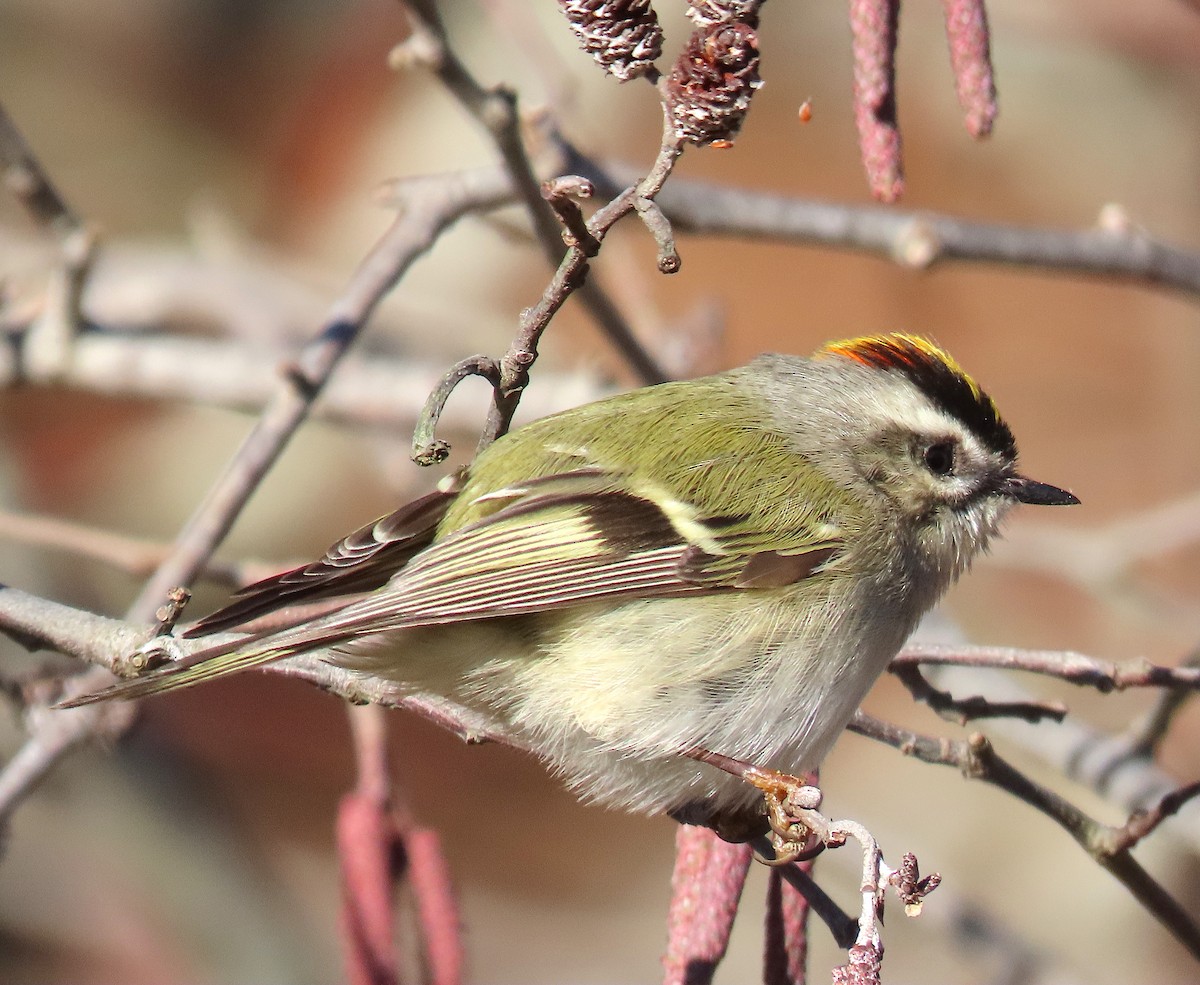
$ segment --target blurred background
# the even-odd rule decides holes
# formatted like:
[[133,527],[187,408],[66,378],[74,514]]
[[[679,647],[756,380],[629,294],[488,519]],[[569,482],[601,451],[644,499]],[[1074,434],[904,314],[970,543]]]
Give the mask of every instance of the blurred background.
[[[0,97],[68,199],[103,235],[101,259],[84,307],[96,320],[242,337],[271,365],[308,336],[391,217],[380,193],[389,179],[492,162],[491,146],[445,93],[418,72],[389,71],[386,54],[406,33],[400,8],[383,0],[104,0],[0,0]],[[885,330],[923,331],[943,343],[994,395],[1020,440],[1026,470],[1080,494],[1081,509],[1011,519],[1008,539],[949,595],[945,612],[970,640],[1176,663],[1200,641],[1200,555],[1181,522],[1179,542],[1108,570],[1096,562],[1141,542],[1103,532],[1200,490],[1200,312],[1194,299],[1129,284],[957,264],[918,273],[854,253],[687,237],[678,275],[659,276],[645,229],[628,222],[593,266],[650,347],[690,374],[736,364],[765,349],[804,353],[828,339]],[[333,813],[355,778],[345,713],[338,700],[274,676],[252,675],[149,702],[129,742],[73,755],[14,816],[0,863],[0,980],[30,982],[326,982],[340,979]],[[993,138],[974,143],[961,123],[938,4],[911,4],[900,18],[899,108],[908,171],[904,207],[1035,226],[1089,228],[1109,202],[1160,238],[1200,250],[1200,9],[1181,0],[1009,0],[990,7],[1001,113]],[[945,879],[918,922],[892,911],[886,935],[888,982],[1195,982],[1196,964],[1057,828],[1007,796],[848,735],[822,771],[829,811],[867,823],[893,862],[908,849]],[[463,904],[473,982],[650,982],[659,978],[675,825],[582,808],[533,762],[506,749],[468,748],[420,721],[395,714],[394,751],[412,811],[443,834]],[[59,517],[150,540],[170,540],[233,452],[253,419],[210,408],[29,387],[0,392],[0,488],[5,509]],[[862,204],[869,201],[852,124],[849,35],[844,4],[767,4],[760,33],[765,83],[732,150],[688,150],[678,174],[767,191]],[[445,6],[454,43],[481,80],[516,87],[525,109],[547,106],[571,140],[598,157],[647,166],[659,144],[658,104],[646,84],[617,85],[580,52],[552,0],[458,0]],[[365,334],[363,347],[434,367],[507,346],[521,308],[539,296],[549,273],[516,211],[462,222],[402,281]],[[241,518],[221,556],[302,560],[437,479],[407,462],[408,432],[312,424],[304,429]],[[0,541],[0,582],[118,616],[137,592],[138,578],[51,548]],[[589,390],[634,382],[573,303],[550,328],[531,392],[546,410],[572,401],[566,378]],[[53,247],[9,200],[0,201],[0,260],[6,302],[18,306],[43,292]],[[1162,831],[1138,855],[1194,913],[1200,909],[1200,867],[1184,841]],[[758,973],[765,872],[754,869],[721,982],[752,981]],[[1100,728],[1118,731],[1146,709],[1151,695],[1104,696],[1030,682]],[[1031,957],[1035,978],[1015,977],[1012,961],[949,935],[947,916],[967,912],[1010,935]],[[1161,765],[1182,782],[1200,778],[1200,706],[1185,708],[1162,752]],[[868,709],[929,732],[961,736],[884,679]],[[854,906],[855,860],[830,856],[817,867],[824,886]],[[659,3],[672,54],[686,37],[681,4]],[[814,981],[843,959],[815,926]],[[483,420],[482,385],[456,395],[457,420]],[[1111,823],[1120,813],[1060,779],[1056,788]],[[21,674],[39,661],[5,642],[2,668]],[[195,292],[218,292],[237,315],[217,322]],[[21,742],[15,712],[1,726],[5,755]],[[1002,752],[1042,776],[1034,758],[1002,744]],[[197,593],[196,614],[222,597],[212,588]],[[801,126],[796,108],[808,98],[814,119]]]

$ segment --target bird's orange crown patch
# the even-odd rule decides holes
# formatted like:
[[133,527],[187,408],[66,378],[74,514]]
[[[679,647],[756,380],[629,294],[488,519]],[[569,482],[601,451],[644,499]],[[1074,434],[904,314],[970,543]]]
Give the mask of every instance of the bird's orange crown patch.
[[988,447],[1009,457],[1016,457],[1015,442],[1011,431],[1001,418],[993,401],[948,353],[927,339],[917,336],[896,333],[880,336],[868,336],[829,343],[816,353],[816,357],[839,356],[881,370],[891,370],[903,373],[940,408],[956,417],[977,434]]

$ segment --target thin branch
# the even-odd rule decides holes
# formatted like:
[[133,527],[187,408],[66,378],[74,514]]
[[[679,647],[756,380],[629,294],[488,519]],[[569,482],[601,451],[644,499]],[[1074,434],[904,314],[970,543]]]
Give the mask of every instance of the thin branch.
[[477,376],[486,379],[495,390],[500,384],[500,367],[493,358],[483,355],[476,355],[459,361],[444,374],[439,382],[430,392],[413,429],[411,458],[417,465],[428,466],[440,463],[449,456],[450,446],[448,442],[436,438],[435,434],[447,400],[460,383],[471,376]]
[[[1129,745],[1129,757],[1151,759],[1168,731],[1177,714],[1192,695],[1192,691],[1182,688],[1175,688],[1164,691],[1143,720],[1131,726],[1126,735]],[[1200,648],[1194,648],[1180,663],[1181,667],[1195,668],[1200,666]]]
[[[128,536],[52,517],[0,510],[0,540],[31,545],[41,548],[59,550],[102,563],[135,577],[148,577],[170,552],[170,546],[163,542]],[[226,561],[210,559],[201,573],[206,580],[234,589],[264,578],[285,566],[259,561]]]
[[[538,242],[550,264],[557,266],[564,262],[564,245],[555,216],[542,197],[541,185],[529,160],[521,134],[516,95],[506,87],[483,88],[449,45],[435,0],[400,0],[409,11],[413,34],[392,57],[401,64],[419,64],[433,72],[447,89],[489,134],[498,150],[512,179],[518,197],[526,207]],[[669,377],[637,339],[610,297],[596,284],[583,284],[579,291],[580,300],[620,354],[644,383],[659,383]]]
[[[852,731],[892,746],[904,753],[928,763],[956,767],[968,778],[981,780],[1016,797],[1057,823],[1100,865],[1116,877],[1143,907],[1153,916],[1196,958],[1200,961],[1200,927],[1193,918],[1132,856],[1124,828],[1114,828],[1098,823],[1060,795],[1031,780],[998,755],[986,737],[976,732],[964,741],[932,738],[873,718],[859,712],[848,728]],[[1189,789],[1178,798],[1180,805],[1197,792]]]
[[925,665],[942,665],[1022,671],[1053,677],[1078,686],[1091,687],[1103,693],[1131,688],[1170,687],[1200,688],[1200,666],[1168,667],[1141,660],[1118,664],[1070,651],[1037,650],[1002,647],[910,643],[893,659],[892,666],[897,668]]
[[[153,639],[156,655],[175,660],[210,645],[237,638],[237,634],[219,634],[195,640],[172,637],[154,639],[154,626],[97,615],[6,586],[0,586],[0,631],[28,647],[50,649],[92,665],[108,674],[104,681],[111,682],[112,675],[127,676],[138,672],[147,659],[141,649]],[[445,699],[407,695],[395,682],[350,671],[322,659],[325,651],[317,650],[265,666],[262,671],[304,680],[355,704],[375,704],[412,711],[469,743],[495,742],[521,749],[526,749],[482,717]],[[77,709],[44,712],[47,720],[62,722],[70,720],[89,708],[124,707],[129,703],[108,702]],[[7,804],[0,795],[0,815]],[[78,688],[70,687],[66,694],[78,693]],[[5,785],[0,773],[0,790]]]
[[5,189],[20,201],[37,223],[52,230],[63,239],[83,227],[83,221],[58,191],[5,108],[0,104],[0,161]]
[[590,199],[594,193],[594,186],[586,179],[575,176],[562,176],[544,181],[541,186],[542,196],[553,210],[564,231],[563,242],[568,246],[579,246],[590,258],[599,252],[600,244],[590,233],[582,210],[574,199]]
[[[806,903],[813,913],[825,923],[838,946],[847,949],[854,944],[858,931],[857,922],[810,877],[811,860],[772,867],[772,873],[779,873],[781,877]],[[765,837],[755,843],[761,854],[771,844]]]
[[[501,379],[481,444],[485,446],[507,431],[521,395],[528,382],[530,368],[537,357],[538,344],[552,317],[584,280],[588,267],[588,254],[578,244],[569,248],[539,302],[522,313],[520,331],[500,361]],[[661,191],[682,152],[682,143],[674,136],[669,117],[665,115],[662,145],[654,163],[648,173],[594,214],[587,224],[588,231],[597,242],[601,242],[614,224],[637,208],[640,201],[654,199]]]
[[[1168,244],[1132,224],[1107,224],[1092,229],[1068,230],[999,224],[936,213],[822,202],[738,189],[689,179],[676,179],[656,199],[678,232],[737,237],[762,242],[782,242],[857,251],[890,259],[908,268],[925,269],[944,261],[987,262],[1047,272],[1111,279],[1120,278],[1142,285],[1170,289],[1200,301],[1200,253]],[[597,164],[569,149],[568,168],[593,180],[601,194],[612,192],[637,172],[625,164]]]
[[1048,719],[1059,723],[1066,716],[1068,709],[1064,703],[1036,700],[1013,702],[1000,702],[976,695],[966,698],[956,698],[950,693],[934,687],[915,664],[893,662],[890,670],[904,685],[915,700],[927,704],[940,716],[949,721],[962,725],[973,720],[1002,717],[1019,719],[1034,724]]
[[[1143,732],[1139,727],[1118,735],[1105,732],[1070,716],[1061,723],[1032,726],[1009,719],[991,719],[986,725],[987,734],[1014,744],[1067,779],[1088,788],[1129,816],[1150,809],[1175,790],[1177,782],[1136,747]],[[1015,703],[1031,699],[1013,676],[985,671],[948,665],[927,670],[939,686],[958,692],[979,691],[987,694],[989,699]],[[1178,816],[1164,823],[1173,840],[1193,853],[1200,854],[1200,803],[1190,802],[1182,807]],[[1163,695],[1178,693],[1174,688]]]

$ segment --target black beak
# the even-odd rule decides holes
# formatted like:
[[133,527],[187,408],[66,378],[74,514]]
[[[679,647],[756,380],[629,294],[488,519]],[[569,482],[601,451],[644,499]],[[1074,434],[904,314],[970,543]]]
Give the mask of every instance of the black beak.
[[1036,481],[1020,475],[1013,474],[1002,480],[1000,488],[1001,493],[1019,502],[1032,505],[1048,505],[1053,506],[1078,505],[1081,501],[1072,493],[1049,484]]

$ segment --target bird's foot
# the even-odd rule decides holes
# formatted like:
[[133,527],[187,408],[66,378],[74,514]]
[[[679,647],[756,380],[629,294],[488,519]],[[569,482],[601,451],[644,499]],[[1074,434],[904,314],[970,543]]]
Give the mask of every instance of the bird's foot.
[[817,813],[822,797],[821,791],[804,777],[799,777],[755,765],[703,749],[698,748],[688,752],[690,757],[717,767],[744,780],[762,791],[766,809],[766,818],[770,829],[769,838],[774,854],[772,859],[762,859],[767,865],[782,865],[811,858],[824,850],[825,842],[817,830],[812,821],[822,816]]

